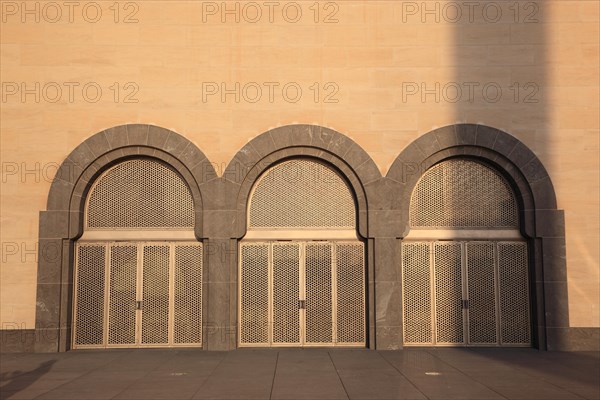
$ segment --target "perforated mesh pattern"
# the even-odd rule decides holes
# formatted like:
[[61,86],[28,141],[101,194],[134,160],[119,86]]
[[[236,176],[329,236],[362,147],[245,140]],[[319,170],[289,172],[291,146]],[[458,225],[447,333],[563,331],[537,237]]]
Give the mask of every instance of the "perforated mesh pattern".
[[190,191],[184,181],[174,169],[159,162],[148,159],[134,159],[120,163],[108,170],[99,177],[91,190],[88,198],[87,215],[87,227],[99,229],[114,228],[194,228],[194,210],[192,197]]
[[467,262],[468,284],[469,312],[469,339],[470,343],[479,344],[494,344],[497,342],[496,323],[496,296],[494,270],[494,244],[486,242],[472,242],[467,244]]
[[332,246],[329,244],[306,244],[306,343],[333,343],[332,296]]
[[153,245],[149,245],[143,247],[143,303],[142,326],[142,344],[163,344],[168,343],[169,301],[169,246]]
[[299,294],[300,250],[299,244],[273,244],[273,343],[299,343],[300,339],[299,310],[298,306]]
[[510,243],[498,243],[499,272],[500,292],[501,328],[501,335],[502,343],[513,344],[530,344],[529,303],[529,298],[527,264],[527,247],[525,243],[514,242]]
[[108,340],[108,344],[134,344],[136,340],[136,302],[137,256],[137,247],[129,245],[115,245],[110,247],[110,267],[109,309]]
[[410,226],[415,227],[469,227],[473,228],[490,227],[497,227],[514,228],[518,226],[518,215],[516,203],[512,192],[508,185],[501,176],[491,169],[479,163],[473,161],[457,159],[452,159],[440,163],[427,170],[417,184],[412,194],[410,210]]
[[241,299],[240,322],[240,342],[244,343],[252,344],[269,343],[268,329],[269,317],[269,244],[241,244]]
[[342,178],[333,170],[318,162],[302,159],[297,159],[283,162],[271,168],[260,178],[250,199],[249,216],[249,228],[329,228],[346,229],[354,228],[356,219],[354,200],[349,188]]
[[[522,346],[531,344],[527,247],[525,242],[472,241],[468,242],[450,241],[446,242],[402,243],[404,320],[405,344],[458,345],[462,344]],[[428,333],[431,328],[430,306],[435,312],[434,341]],[[429,274],[429,250],[433,245],[433,280]],[[462,299],[468,300],[468,306],[463,311]],[[428,295],[431,290],[436,294],[431,300]]]
[[462,277],[461,262],[461,247],[460,243],[434,243],[435,295],[436,335],[436,343],[450,343],[454,344],[463,343]]
[[345,243],[336,245],[337,267],[337,341],[340,343],[364,343],[365,339],[365,326],[364,303],[365,299],[364,288],[364,247],[362,243]]
[[430,248],[428,243],[402,243],[402,249],[403,283],[403,308],[404,330],[404,339],[405,343],[423,344],[428,343],[432,343],[432,307],[431,284]]
[[199,244],[195,245],[175,245],[174,298],[174,342],[178,344],[197,343],[202,343],[202,246]]
[[104,302],[105,266],[105,247],[96,245],[79,245],[77,249],[78,257],[77,280],[76,286],[78,295],[75,316],[76,332],[74,342],[77,345],[99,345],[103,344]]
[[[196,346],[202,343],[202,243],[166,243],[106,242],[91,244],[78,244],[76,249],[78,257],[76,267],[77,277],[75,294],[76,298],[74,347],[122,347],[190,345]],[[142,307],[137,307],[139,300]],[[108,278],[105,282],[105,272]]]
[[249,242],[240,244],[240,276],[240,345],[264,345],[363,346],[365,341],[364,245],[360,242]]

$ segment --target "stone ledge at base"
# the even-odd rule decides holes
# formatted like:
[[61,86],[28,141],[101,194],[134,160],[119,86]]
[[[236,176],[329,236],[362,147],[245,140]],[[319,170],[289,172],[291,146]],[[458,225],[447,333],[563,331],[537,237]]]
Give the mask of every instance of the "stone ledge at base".
[[30,352],[35,352],[35,329],[5,329],[0,331],[0,352],[3,353]]
[[596,327],[581,327],[557,328],[547,327],[547,335],[548,351],[600,351],[600,328]]
[[[596,327],[574,327],[570,328],[547,328],[548,340],[548,351],[600,351],[600,328]],[[33,329],[11,329],[7,330],[0,330],[0,353],[35,352],[36,336],[36,331]]]

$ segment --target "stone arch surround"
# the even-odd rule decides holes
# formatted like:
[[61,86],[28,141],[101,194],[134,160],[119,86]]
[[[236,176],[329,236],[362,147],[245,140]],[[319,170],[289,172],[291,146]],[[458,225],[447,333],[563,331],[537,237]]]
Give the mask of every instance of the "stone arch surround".
[[521,233],[528,240],[530,251],[530,267],[532,307],[533,346],[542,349],[560,349],[569,328],[565,244],[565,234],[564,211],[558,210],[555,193],[550,177],[538,157],[520,141],[507,133],[491,127],[472,124],[458,124],[440,128],[421,136],[404,149],[393,163],[386,177],[392,182],[396,194],[392,209],[397,212],[400,228],[398,235],[399,241],[409,233],[408,216],[412,191],[421,175],[429,168],[440,161],[455,157],[466,157],[483,161],[501,173],[511,184],[518,201]]
[[[373,191],[376,183],[383,179],[376,165],[365,151],[349,138],[331,129],[312,125],[291,125],[273,129],[254,138],[235,155],[225,170],[220,182],[209,183],[213,192],[218,194],[210,205],[211,210],[205,210],[205,225],[210,231],[209,240],[212,244],[211,249],[219,249],[218,254],[214,252],[209,257],[212,291],[208,301],[214,305],[211,323],[215,334],[209,336],[209,348],[235,348],[238,316],[238,257],[237,252],[239,240],[246,234],[246,212],[251,190],[258,178],[271,166],[286,159],[297,157],[307,157],[322,161],[336,170],[347,180],[356,200],[358,220],[357,231],[364,240],[368,254],[373,242],[369,221],[372,208],[376,201]],[[374,314],[369,312],[374,303],[374,263],[371,257],[366,260],[368,335],[368,346],[375,348],[375,330]],[[222,342],[225,337],[226,347]]]
[[71,152],[60,166],[50,188],[46,211],[40,212],[36,312],[35,351],[63,351],[69,349],[72,323],[73,263],[74,243],[83,233],[83,217],[86,196],[93,182],[107,168],[129,158],[142,156],[158,159],[170,165],[180,173],[192,193],[196,224],[194,229],[197,239],[203,239],[203,196],[200,185],[205,179],[217,176],[206,157],[195,145],[178,133],[152,125],[133,124],[113,127],[91,136]]

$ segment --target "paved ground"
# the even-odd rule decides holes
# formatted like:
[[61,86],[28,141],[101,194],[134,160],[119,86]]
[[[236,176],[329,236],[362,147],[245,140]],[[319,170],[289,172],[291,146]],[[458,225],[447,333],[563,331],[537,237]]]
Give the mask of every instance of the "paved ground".
[[309,399],[581,399],[600,399],[600,354],[541,352],[531,349],[426,349],[395,351],[304,349],[255,350],[243,349],[230,352],[204,352],[200,350],[125,350],[79,351],[50,354],[3,354],[0,363],[1,397],[8,399]]

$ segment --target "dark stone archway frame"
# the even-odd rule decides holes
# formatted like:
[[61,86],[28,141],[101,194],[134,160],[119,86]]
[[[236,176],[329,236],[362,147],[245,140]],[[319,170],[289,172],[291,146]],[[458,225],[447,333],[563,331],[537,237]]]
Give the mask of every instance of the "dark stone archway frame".
[[118,126],[95,134],[73,150],[61,165],[51,185],[46,211],[40,212],[37,296],[36,307],[36,330],[35,351],[63,351],[70,348],[73,281],[73,248],[75,240],[83,234],[83,212],[87,193],[97,176],[111,166],[129,158],[143,156],[163,161],[178,171],[189,187],[193,197],[195,213],[195,235],[199,240],[203,238],[203,197],[200,186],[205,180],[217,177],[213,167],[201,151],[192,143],[179,134],[160,127],[138,124]]
[[[225,170],[221,182],[212,184],[212,193],[221,191],[212,205],[216,208],[222,206],[213,216],[209,216],[212,211],[204,211],[212,223],[206,222],[206,227],[210,230],[209,241],[213,244],[212,248],[228,248],[227,256],[209,255],[209,260],[211,277],[210,324],[216,327],[228,326],[228,333],[215,328],[215,335],[209,335],[208,349],[236,348],[236,335],[238,324],[238,265],[237,250],[239,242],[246,234],[247,209],[250,193],[257,179],[270,167],[284,160],[297,157],[307,157],[319,160],[333,167],[345,178],[354,194],[357,206],[358,226],[358,233],[365,241],[368,255],[373,238],[369,231],[369,219],[370,199],[369,184],[382,179],[379,171],[375,164],[365,151],[349,138],[328,128],[309,125],[294,125],[277,128],[263,133],[246,144],[234,157]],[[374,266],[373,257],[368,257],[366,275],[368,284],[367,310],[373,309],[374,297]],[[369,313],[369,346],[374,348],[375,344],[374,319]],[[223,345],[223,337],[227,338],[227,344]]]
[[[141,155],[158,158],[174,167],[187,182],[193,195],[196,215],[195,235],[204,245],[203,302],[204,348],[212,350],[234,349],[237,343],[238,277],[237,246],[246,231],[246,215],[248,196],[255,181],[271,165],[292,157],[311,157],[330,164],[344,176],[355,194],[358,213],[358,232],[365,241],[367,250],[367,264],[369,348],[396,349],[402,347],[401,275],[399,241],[408,233],[408,211],[412,189],[422,173],[430,166],[444,159],[457,156],[475,157],[496,167],[513,185],[521,206],[522,231],[531,244],[535,286],[535,323],[537,330],[536,343],[541,348],[554,348],[568,332],[568,312],[563,211],[556,210],[556,201],[551,181],[537,157],[515,138],[503,132],[482,125],[460,124],[439,129],[419,137],[400,154],[385,178],[365,151],[349,138],[328,128],[310,125],[293,125],[276,128],[254,138],[235,155],[220,178],[216,175],[213,165],[195,145],[175,132],[149,125],[129,125],[112,128],[92,136],[74,150],[63,163],[51,187],[46,211],[40,213],[40,234],[36,324],[36,351],[63,351],[69,349],[72,305],[73,243],[82,233],[84,199],[92,182],[105,169],[124,159]],[[45,248],[59,248],[58,256],[44,257]]]
[[399,240],[407,235],[410,229],[408,216],[412,191],[421,175],[429,168],[440,161],[455,157],[468,157],[477,159],[493,167],[507,179],[513,188],[519,203],[521,233],[529,242],[531,272],[533,338],[535,346],[541,349],[554,349],[559,347],[559,339],[569,328],[565,244],[564,211],[558,210],[554,189],[547,172],[535,154],[513,136],[499,130],[485,126],[470,124],[459,124],[441,128],[424,135],[409,145],[397,158],[387,174],[387,178],[394,182],[398,195],[392,207],[399,212],[401,230]]

